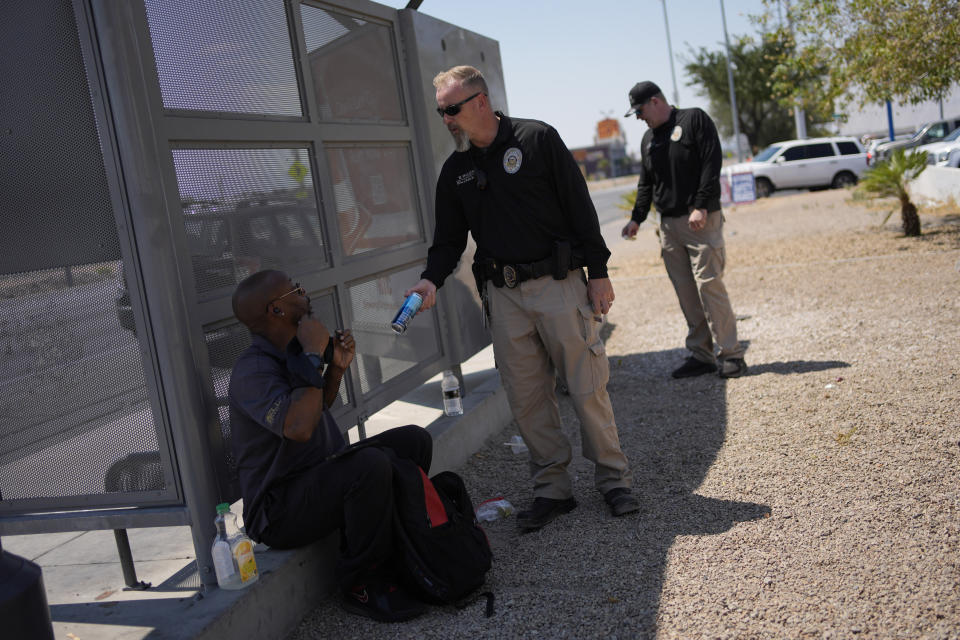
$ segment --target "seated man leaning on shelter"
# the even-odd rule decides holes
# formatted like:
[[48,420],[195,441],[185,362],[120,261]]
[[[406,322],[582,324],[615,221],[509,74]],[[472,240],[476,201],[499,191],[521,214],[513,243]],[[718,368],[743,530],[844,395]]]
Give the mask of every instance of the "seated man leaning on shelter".
[[289,549],[315,542],[339,528],[341,532],[340,555],[335,572],[343,597],[343,605],[348,611],[383,621],[403,621],[424,612],[424,606],[399,589],[389,567],[393,549],[392,510],[392,466],[384,447],[428,470],[432,459],[432,438],[425,429],[412,425],[396,428],[370,438],[377,444],[347,452],[344,439],[328,408],[337,397],[341,380],[356,351],[350,330],[337,331],[334,337],[314,315],[305,290],[280,271],[266,270],[251,275],[239,284],[232,298],[234,315],[252,332],[252,344],[240,355],[232,371],[229,394],[232,441],[244,504],[243,515],[248,536],[273,548]]

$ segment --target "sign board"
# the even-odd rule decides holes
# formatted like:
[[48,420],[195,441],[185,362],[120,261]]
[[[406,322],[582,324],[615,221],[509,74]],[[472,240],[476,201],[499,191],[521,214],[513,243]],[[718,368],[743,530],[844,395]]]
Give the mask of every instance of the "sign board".
[[732,199],[734,203],[746,203],[756,201],[754,178],[752,172],[744,172],[742,173],[736,173],[732,174],[732,183],[731,185]]

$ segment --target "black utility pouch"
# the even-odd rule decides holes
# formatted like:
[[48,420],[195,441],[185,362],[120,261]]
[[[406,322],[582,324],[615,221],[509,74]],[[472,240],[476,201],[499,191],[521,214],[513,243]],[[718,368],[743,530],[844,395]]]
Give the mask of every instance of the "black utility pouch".
[[571,267],[572,249],[570,241],[555,241],[553,253],[553,278],[556,280],[565,280]]
[[471,267],[478,293],[483,296],[483,287],[485,280],[483,267],[481,263],[475,260],[472,264]]

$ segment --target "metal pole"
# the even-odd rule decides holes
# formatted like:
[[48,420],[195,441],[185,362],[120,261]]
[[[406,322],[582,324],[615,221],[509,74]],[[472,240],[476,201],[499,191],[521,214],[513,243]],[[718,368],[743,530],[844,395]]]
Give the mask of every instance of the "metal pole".
[[[793,106],[796,132],[797,139],[804,139],[808,138],[805,119],[805,111],[799,101]],[[794,32],[793,23],[791,15],[790,0],[785,0],[787,11],[787,18],[791,36],[794,36]]]
[[721,11],[723,28],[726,46],[727,56],[727,71],[732,113],[735,144],[736,144],[738,162],[743,162],[743,155],[740,142],[739,118],[736,100],[731,58],[731,54],[725,16],[725,12],[723,0],[720,0]]
[[893,122],[892,105],[890,100],[886,100],[886,107],[888,126],[889,139],[892,141],[895,139],[895,135]]
[[675,72],[670,33],[667,15],[666,0],[662,0],[663,11],[670,63],[671,72],[673,83],[673,90],[674,106],[679,106],[679,100],[678,87]]

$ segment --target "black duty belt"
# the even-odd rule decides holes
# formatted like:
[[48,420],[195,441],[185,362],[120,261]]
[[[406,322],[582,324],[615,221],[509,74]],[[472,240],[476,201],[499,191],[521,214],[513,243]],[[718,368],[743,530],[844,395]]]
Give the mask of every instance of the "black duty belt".
[[[495,259],[482,259],[475,265],[479,267],[483,280],[490,280],[497,287],[515,288],[519,284],[528,280],[536,279],[552,274],[556,279],[555,257],[552,256],[536,262],[516,264],[510,263],[505,263]],[[575,256],[570,259],[569,267],[561,270],[564,276],[570,269],[583,267],[583,260]]]

